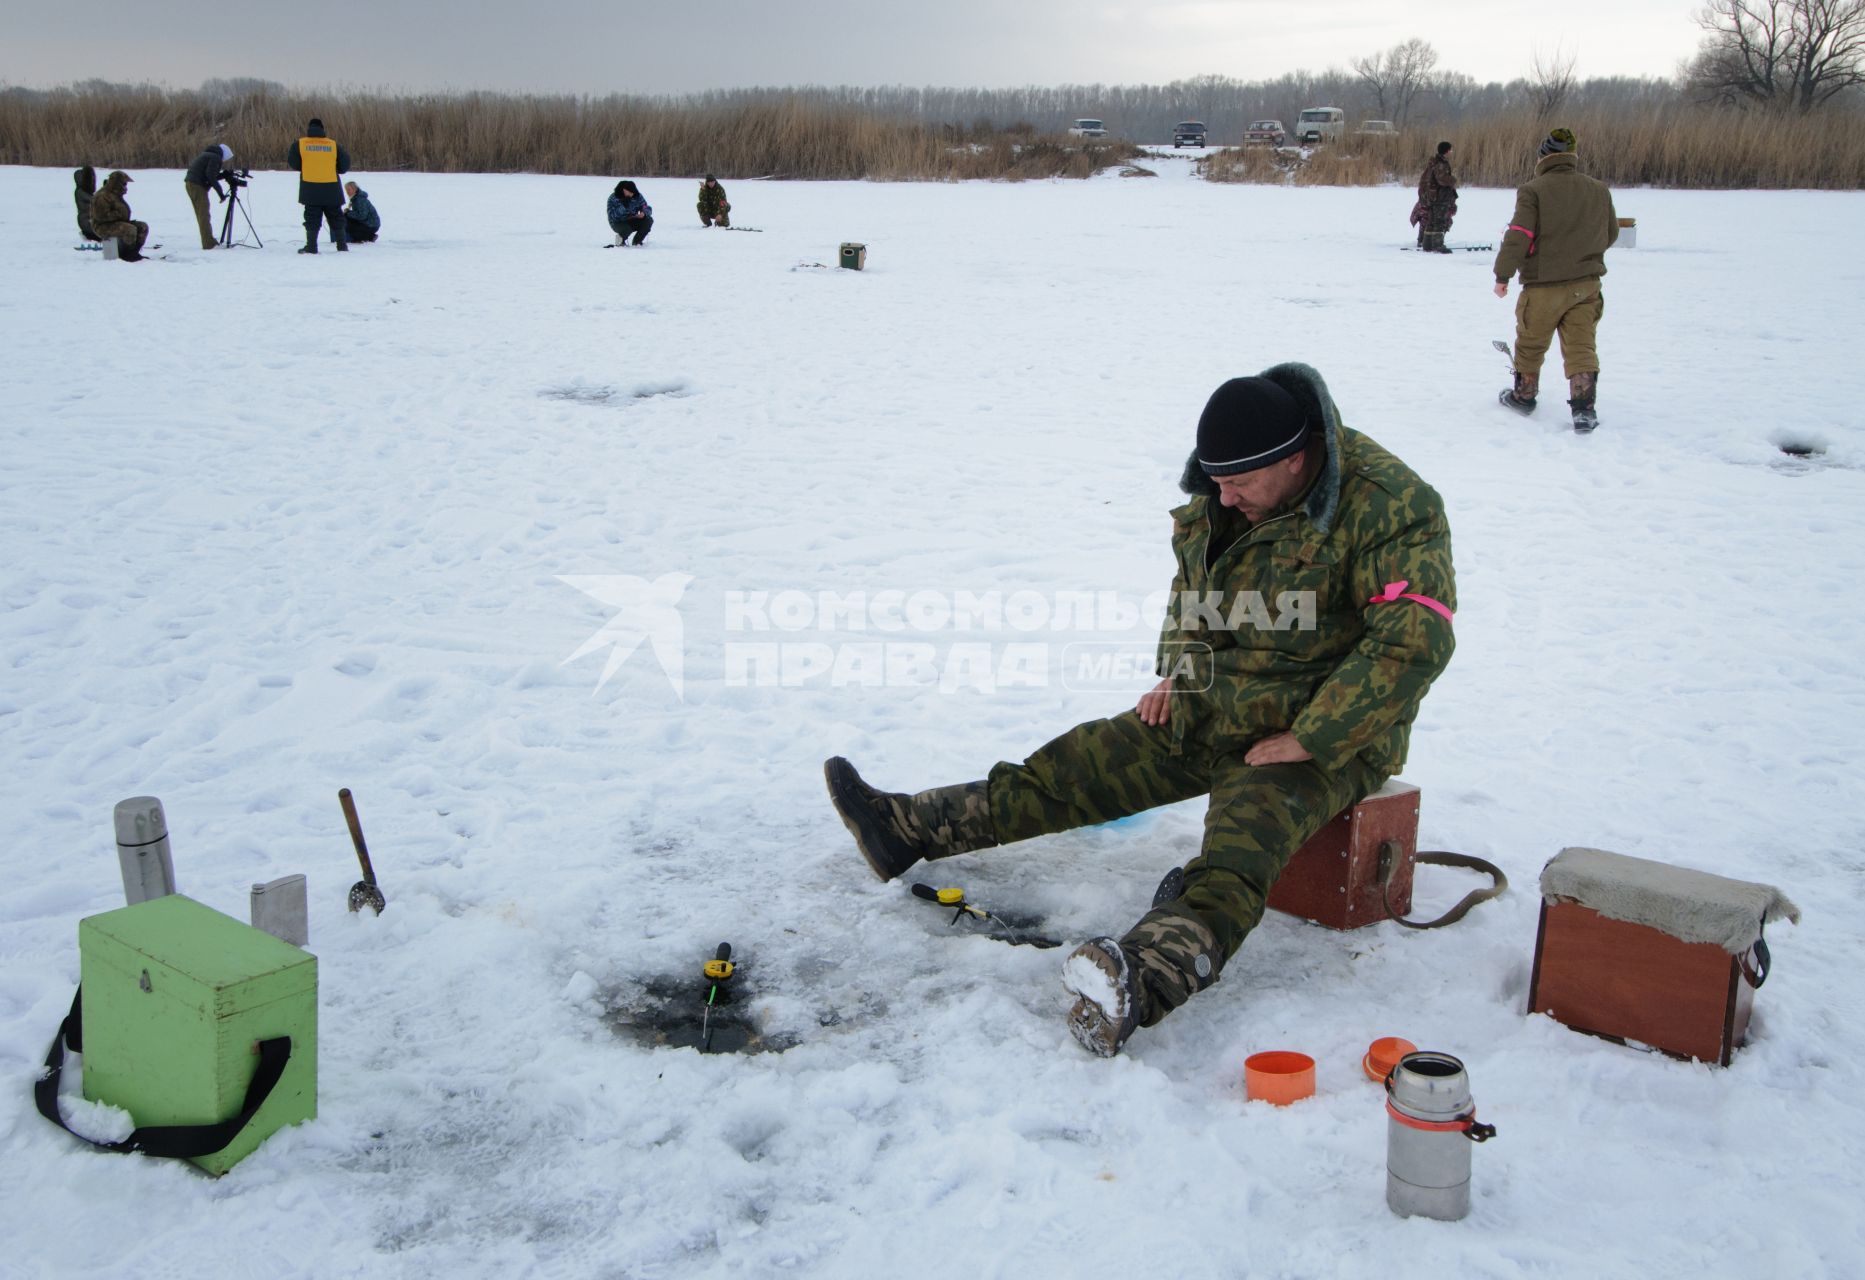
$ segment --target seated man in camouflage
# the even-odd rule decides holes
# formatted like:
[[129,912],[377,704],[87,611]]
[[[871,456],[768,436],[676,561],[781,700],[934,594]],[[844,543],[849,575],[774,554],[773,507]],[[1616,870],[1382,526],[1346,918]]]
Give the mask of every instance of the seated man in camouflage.
[[115,238],[120,244],[119,258],[128,262],[142,259],[141,251],[147,241],[149,229],[146,223],[132,219],[127,199],[127,186],[133,179],[122,170],[114,170],[108,175],[102,188],[96,193],[91,206],[92,225],[100,240]]
[[1064,985],[1076,997],[1068,1022],[1078,1042],[1101,1056],[1115,1055],[1136,1027],[1154,1024],[1217,977],[1263,913],[1269,889],[1298,848],[1336,814],[1375,790],[1402,765],[1420,701],[1452,656],[1454,592],[1449,530],[1438,494],[1395,456],[1342,423],[1320,375],[1306,365],[1286,364],[1221,385],[1207,403],[1181,484],[1192,500],[1173,512],[1177,571],[1156,670],[1166,677],[1129,712],[1076,726],[1020,764],[998,763],[985,780],[906,795],[876,791],[839,756],[824,766],[831,799],[875,874],[888,881],[917,863],[1115,819],[1156,806],[1209,795],[1200,854],[1163,881],[1150,909],[1122,938],[1098,937],[1079,947],[1064,964]]

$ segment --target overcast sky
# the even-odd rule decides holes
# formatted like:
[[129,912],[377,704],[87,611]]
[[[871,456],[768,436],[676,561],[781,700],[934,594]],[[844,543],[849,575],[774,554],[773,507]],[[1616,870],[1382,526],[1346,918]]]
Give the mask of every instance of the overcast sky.
[[0,84],[45,87],[93,77],[191,88],[207,78],[253,76],[299,88],[486,89],[513,91],[674,93],[715,88],[816,84],[995,87],[1073,83],[1157,83],[1209,73],[1253,81],[1300,69],[1320,70],[1418,35],[1439,49],[1442,67],[1484,80],[1509,80],[1527,72],[1535,50],[1573,53],[1580,75],[1670,75],[1697,44],[1696,4],[1674,0],[1560,0],[1539,5],[1498,0],[1195,0],[1149,4],[1133,0],[697,0],[515,0],[0,0]]

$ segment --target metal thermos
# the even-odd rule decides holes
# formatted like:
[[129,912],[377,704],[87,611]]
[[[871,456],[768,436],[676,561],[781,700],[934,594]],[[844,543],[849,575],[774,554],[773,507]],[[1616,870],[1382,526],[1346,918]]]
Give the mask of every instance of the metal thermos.
[[117,846],[127,906],[175,893],[174,873],[165,815],[161,802],[153,796],[140,796],[121,801],[115,806],[114,819]]
[[1478,1124],[1464,1063],[1449,1054],[1421,1051],[1405,1055],[1387,1078],[1388,1156],[1387,1201],[1397,1215],[1450,1220],[1462,1219],[1470,1208],[1471,1146],[1495,1135],[1494,1125]]

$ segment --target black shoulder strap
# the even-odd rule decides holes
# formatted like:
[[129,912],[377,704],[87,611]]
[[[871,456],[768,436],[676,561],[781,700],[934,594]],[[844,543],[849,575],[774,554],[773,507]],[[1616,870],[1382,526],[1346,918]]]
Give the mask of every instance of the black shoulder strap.
[[260,1060],[239,1113],[223,1122],[195,1125],[139,1127],[126,1139],[115,1142],[98,1142],[71,1131],[59,1112],[58,1091],[68,1045],[71,1052],[81,1053],[81,987],[48,1052],[43,1075],[34,1084],[34,1096],[38,1111],[49,1120],[100,1149],[117,1152],[140,1152],[151,1156],[189,1158],[212,1154],[227,1147],[258,1111],[281,1078],[291,1052],[291,1037],[280,1037],[259,1042],[258,1051]]

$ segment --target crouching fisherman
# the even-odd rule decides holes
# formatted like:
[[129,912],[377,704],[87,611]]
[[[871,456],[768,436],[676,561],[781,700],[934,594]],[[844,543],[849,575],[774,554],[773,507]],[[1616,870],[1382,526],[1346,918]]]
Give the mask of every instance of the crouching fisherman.
[[608,199],[606,209],[609,224],[616,235],[616,246],[630,244],[641,245],[653,226],[652,210],[632,180],[620,180]]
[[378,239],[381,223],[380,215],[371,202],[367,192],[362,190],[356,182],[350,181],[343,187],[350,201],[344,212],[347,239],[353,243],[370,242]]
[[729,214],[731,207],[721,186],[714,175],[707,174],[699,189],[697,209],[703,226],[730,227]]

